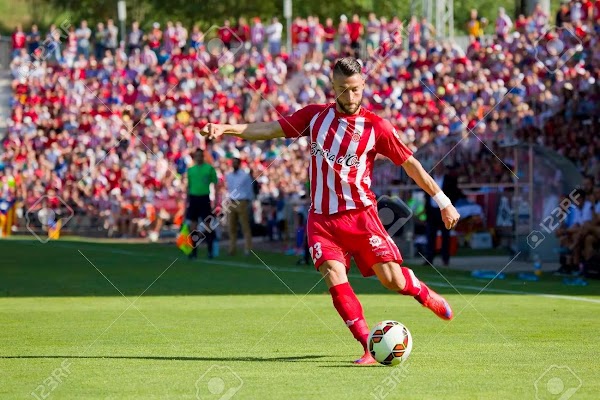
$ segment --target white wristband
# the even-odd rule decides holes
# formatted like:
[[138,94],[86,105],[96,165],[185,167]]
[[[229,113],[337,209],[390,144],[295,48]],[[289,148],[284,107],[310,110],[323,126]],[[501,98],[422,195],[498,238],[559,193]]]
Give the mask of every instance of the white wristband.
[[437,204],[440,209],[441,210],[445,208],[450,205],[451,205],[451,202],[449,198],[445,195],[443,191],[441,191],[431,198],[437,203]]

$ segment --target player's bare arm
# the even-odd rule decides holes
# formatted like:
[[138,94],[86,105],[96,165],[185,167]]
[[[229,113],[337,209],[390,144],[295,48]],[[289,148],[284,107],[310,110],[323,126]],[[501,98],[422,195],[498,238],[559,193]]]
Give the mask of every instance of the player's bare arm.
[[265,140],[284,137],[284,132],[279,122],[274,121],[272,122],[263,122],[248,124],[221,124],[209,123],[201,130],[201,134],[210,138],[213,139],[223,135],[227,135],[236,136],[246,140]]
[[408,176],[415,181],[419,187],[429,194],[438,205],[441,211],[442,219],[446,228],[451,229],[455,227],[460,217],[457,211],[448,198],[443,192],[439,186],[431,176],[422,166],[420,162],[411,155],[402,165]]

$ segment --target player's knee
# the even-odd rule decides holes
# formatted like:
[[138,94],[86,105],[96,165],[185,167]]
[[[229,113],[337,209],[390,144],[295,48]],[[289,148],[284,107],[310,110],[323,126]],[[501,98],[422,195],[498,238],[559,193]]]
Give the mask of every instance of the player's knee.
[[396,262],[386,262],[381,264],[380,270],[387,272],[380,275],[378,277],[382,285],[388,290],[397,291],[401,290],[404,286],[404,281],[400,272],[396,273],[396,270],[400,271]]
[[347,282],[347,278],[346,269],[345,265],[338,261],[326,261],[318,268],[324,278],[329,287],[333,286]]

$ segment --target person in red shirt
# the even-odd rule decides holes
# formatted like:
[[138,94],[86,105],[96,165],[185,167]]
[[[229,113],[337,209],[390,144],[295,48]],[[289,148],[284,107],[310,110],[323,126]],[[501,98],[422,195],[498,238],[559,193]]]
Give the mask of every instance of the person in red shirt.
[[12,35],[12,47],[13,53],[12,51],[13,58],[19,55],[22,49],[25,49],[26,43],[27,38],[25,33],[23,32],[21,24],[18,24],[15,31]]
[[248,44],[250,43],[250,39],[251,29],[245,18],[241,17],[240,16],[236,30],[237,38],[234,38],[239,41],[241,46],[245,49],[249,49]]
[[248,140],[309,137],[311,162],[309,171],[311,207],[309,213],[307,227],[309,250],[315,266],[328,286],[334,306],[355,338],[363,346],[364,354],[356,364],[376,364],[368,349],[367,342],[369,329],[364,317],[362,306],[349,283],[347,274],[350,267],[350,257],[354,258],[361,273],[365,277],[376,275],[384,287],[404,295],[411,296],[442,319],[451,320],[454,314],[447,301],[416,278],[412,270],[401,266],[403,259],[397,247],[378,217],[377,200],[370,189],[373,171],[373,163],[377,153],[385,156],[398,165],[437,203],[446,229],[453,229],[460,217],[450,200],[403,143],[399,134],[388,121],[362,107],[363,93],[365,82],[360,64],[356,58],[347,57],[338,60],[333,69],[333,86],[336,96],[335,102],[328,104],[311,104],[278,121],[248,124],[206,124],[201,133],[213,139],[225,134]]
[[585,22],[589,20],[592,20],[593,16],[593,11],[594,5],[591,0],[581,0],[582,21]]
[[305,58],[309,51],[309,40],[310,32],[309,27],[305,19],[300,19],[297,31],[298,52],[300,57],[300,63],[303,64]]
[[596,27],[596,31],[598,31],[598,25],[600,25],[600,0],[595,0],[592,9],[591,13],[592,15],[592,21],[595,23]]
[[333,20],[327,17],[324,29],[324,39],[323,52],[326,56],[335,46],[336,29],[333,25]]
[[360,40],[362,36],[364,31],[364,27],[360,21],[358,14],[354,14],[352,18],[352,22],[348,24],[348,28],[350,40],[350,44],[351,48],[354,52],[354,58],[360,58]]
[[222,41],[224,46],[228,49],[230,49],[233,38],[233,31],[231,27],[230,26],[230,21],[225,19],[223,27],[218,28],[218,36],[221,41]]

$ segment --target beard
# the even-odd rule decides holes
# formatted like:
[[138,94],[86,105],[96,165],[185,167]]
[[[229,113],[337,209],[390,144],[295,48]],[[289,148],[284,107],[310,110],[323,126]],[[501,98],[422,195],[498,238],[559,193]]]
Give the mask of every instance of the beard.
[[336,100],[337,105],[344,114],[348,114],[350,115],[356,113],[356,112],[359,108],[361,103],[362,103],[362,97],[357,103],[348,105],[345,105],[338,100]]

